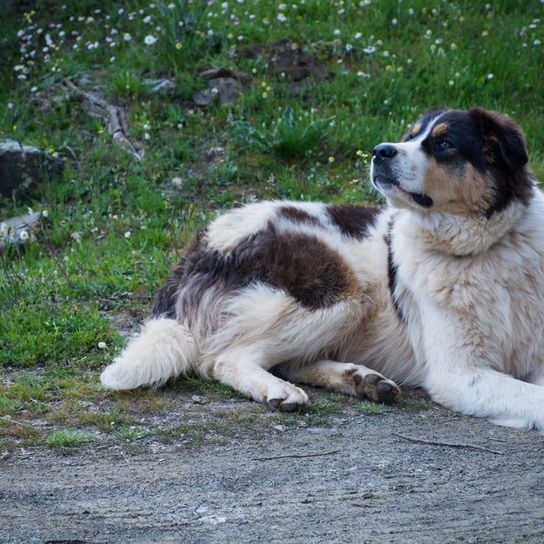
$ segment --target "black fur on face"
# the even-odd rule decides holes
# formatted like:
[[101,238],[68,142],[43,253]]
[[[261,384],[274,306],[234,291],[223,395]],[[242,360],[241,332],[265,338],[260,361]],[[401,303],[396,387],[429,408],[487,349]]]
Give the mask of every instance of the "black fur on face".
[[[523,134],[520,128],[510,119],[496,113],[478,109],[473,109],[468,111],[444,110],[421,145],[426,154],[448,170],[454,176],[462,171],[466,163],[470,163],[476,170],[490,179],[492,199],[485,213],[487,217],[503,209],[513,200],[517,200],[526,205],[531,197],[533,189],[533,182],[526,168],[528,157]],[[429,114],[422,118],[423,123],[428,118]]]

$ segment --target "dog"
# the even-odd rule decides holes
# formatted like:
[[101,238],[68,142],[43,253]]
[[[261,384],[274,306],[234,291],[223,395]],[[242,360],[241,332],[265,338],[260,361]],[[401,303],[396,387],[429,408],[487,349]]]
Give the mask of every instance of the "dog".
[[116,391],[163,384],[169,379],[190,374],[219,381],[281,412],[295,410],[308,402],[308,395],[294,383],[312,385],[381,402],[391,402],[399,396],[399,386],[424,388],[435,402],[468,415],[483,417],[498,425],[544,430],[544,197],[527,167],[528,157],[523,131],[508,117],[480,109],[462,110],[438,109],[425,114],[399,143],[382,143],[374,148],[370,172],[371,182],[389,203],[384,209],[305,202],[260,202],[231,211],[213,221],[194,241],[157,295],[151,318],[141,332],[101,375],[102,384]]

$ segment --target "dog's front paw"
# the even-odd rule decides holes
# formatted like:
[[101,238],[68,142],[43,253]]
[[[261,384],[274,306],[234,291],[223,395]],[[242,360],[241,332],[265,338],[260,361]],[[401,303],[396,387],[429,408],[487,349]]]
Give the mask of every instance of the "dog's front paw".
[[393,381],[389,380],[380,374],[375,372],[365,374],[361,372],[357,372],[352,375],[355,382],[355,390],[358,397],[367,398],[375,402],[390,403],[394,402],[400,394],[400,389]]
[[307,394],[301,389],[289,383],[284,384],[278,390],[270,391],[265,401],[268,406],[274,409],[284,412],[292,412],[300,409],[303,405],[308,403],[309,400]]

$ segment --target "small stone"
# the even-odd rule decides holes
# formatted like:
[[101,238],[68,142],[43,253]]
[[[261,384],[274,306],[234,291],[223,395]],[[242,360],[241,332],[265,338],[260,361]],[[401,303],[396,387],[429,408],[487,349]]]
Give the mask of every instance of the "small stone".
[[151,86],[151,93],[173,93],[176,89],[176,85],[175,80],[167,78],[166,79],[152,80],[147,81]]
[[226,522],[226,518],[221,516],[213,515],[209,515],[211,516],[206,516],[199,518],[199,521],[212,525],[214,525],[221,524]]
[[196,395],[193,395],[191,398],[192,403],[195,404],[202,405],[207,403],[208,401],[204,397]]
[[237,101],[243,88],[239,80],[232,78],[216,78],[208,81],[208,86],[207,88],[197,92],[193,97],[194,103],[199,106],[206,106],[217,103],[221,106],[230,105]]
[[278,425],[274,425],[273,428],[278,431],[281,432],[285,431],[287,428],[286,426],[279,424]]

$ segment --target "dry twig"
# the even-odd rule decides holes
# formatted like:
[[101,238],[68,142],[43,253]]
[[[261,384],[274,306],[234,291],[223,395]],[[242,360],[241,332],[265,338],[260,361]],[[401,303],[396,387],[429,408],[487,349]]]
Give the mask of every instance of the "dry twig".
[[463,449],[471,449],[475,450],[484,451],[498,455],[504,455],[504,452],[490,449],[484,447],[467,444],[457,443],[451,443],[435,441],[429,441],[421,439],[413,438],[398,434],[394,433],[393,436],[395,436],[409,442],[423,444],[427,445],[440,446]]
[[328,455],[332,455],[340,452],[340,450],[333,450],[326,452],[319,453],[301,454],[289,454],[277,456],[270,457],[252,458],[253,461],[263,461],[280,459],[287,458],[306,458],[324,456]]
[[63,79],[63,84],[72,91],[75,96],[88,102],[91,107],[91,114],[93,113],[105,122],[109,133],[116,144],[122,147],[138,160],[142,160],[143,152],[142,146],[129,139],[128,125],[125,112],[120,108],[109,103],[95,94],[88,91],[84,91],[68,79]]

